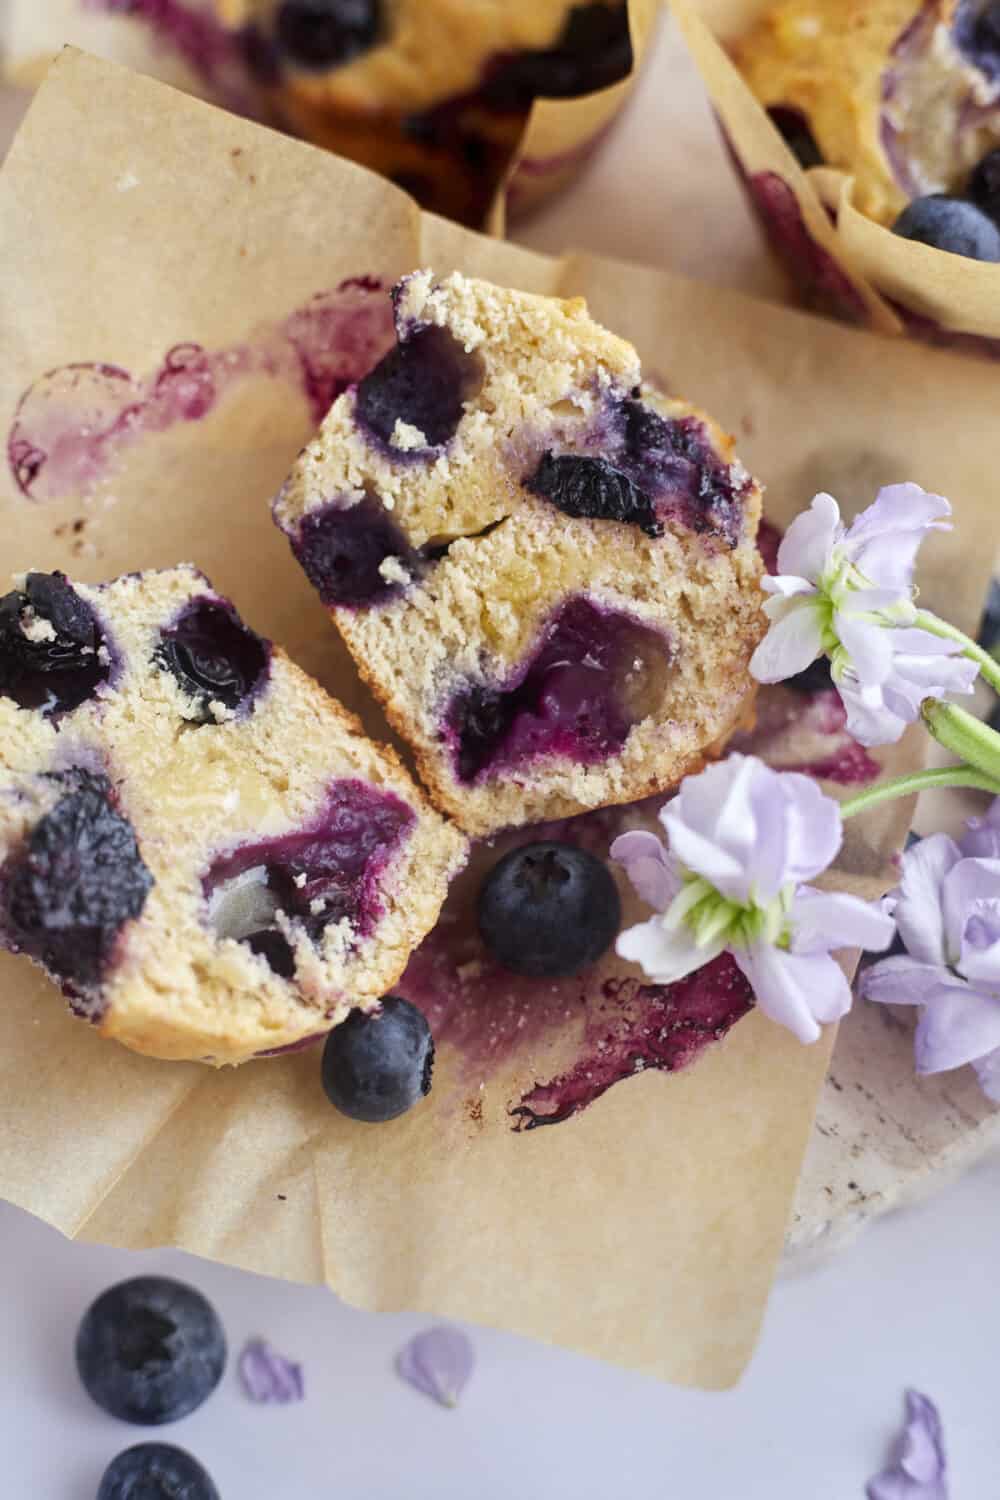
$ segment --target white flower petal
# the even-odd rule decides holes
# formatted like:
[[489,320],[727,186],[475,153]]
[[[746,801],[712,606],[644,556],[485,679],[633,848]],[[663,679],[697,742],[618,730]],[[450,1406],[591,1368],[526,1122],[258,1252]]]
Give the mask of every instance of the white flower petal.
[[855,518],[847,531],[844,542],[845,549],[861,572],[879,586],[909,591],[917,551],[928,531],[950,529],[942,518],[951,514],[951,505],[943,497],[926,492],[914,483],[903,483],[882,488],[872,505]]
[[796,575],[817,582],[827,565],[833,548],[843,535],[839,507],[834,497],[821,492],[814,497],[809,510],[798,515],[786,531],[778,550],[777,561],[779,575]]
[[908,724],[913,719],[894,711],[886,702],[883,692],[876,686],[864,687],[849,675],[837,676],[836,685],[846,712],[846,729],[848,734],[864,747],[869,748],[895,743],[900,739]]
[[617,939],[616,950],[621,957],[640,966],[651,981],[661,984],[674,983],[708,963],[722,953],[724,945],[721,940],[701,946],[696,943],[690,930],[685,925],[668,932],[659,916],[622,932]]
[[1000,1047],[973,1063],[980,1086],[987,1098],[995,1102],[1000,1102]]
[[766,610],[783,604],[798,596],[805,595],[817,596],[817,586],[808,579],[792,575],[765,575],[761,581],[761,587],[766,594],[772,596],[765,605]]
[[[769,775],[776,778],[783,798],[786,832],[783,870],[773,872],[771,883],[761,886],[768,896],[776,895],[789,882],[799,883],[813,879],[829,867],[839,852],[843,839],[843,824],[839,805],[836,800],[824,794],[811,777],[799,773],[770,771]],[[766,848],[766,836],[775,813],[768,814],[762,798],[758,798],[758,821],[766,833],[760,844],[761,854]]]
[[684,780],[676,797],[665,806],[660,815],[669,837],[671,852],[680,863],[704,878],[730,899],[747,901],[753,884],[751,867],[759,833],[751,801],[752,782],[763,764],[752,757],[735,754]]
[[750,661],[750,673],[760,682],[769,683],[779,682],[802,671],[822,654],[822,625],[814,596],[794,598],[788,603],[782,616],[773,620],[766,635],[757,647]]
[[733,949],[733,957],[753,988],[758,1006],[769,1018],[786,1027],[804,1044],[815,1042],[821,1036],[821,1024],[839,1020],[851,1007],[851,991],[844,974],[834,960],[827,955],[790,953],[764,943],[756,943],[747,948]]
[[945,936],[945,947],[949,957],[966,979],[992,987],[1000,984],[1000,861],[988,859],[962,859],[952,866],[942,882],[940,897]]
[[853,671],[864,686],[879,685],[885,682],[891,673],[894,653],[890,637],[893,633],[891,628],[860,619],[839,609],[834,617],[833,628],[842,645],[848,653]]
[[803,885],[796,894],[790,913],[792,932],[792,951],[796,953],[828,952],[836,949],[857,947],[869,952],[883,951],[891,944],[895,931],[894,918],[878,903],[870,903],[847,893],[819,891]]

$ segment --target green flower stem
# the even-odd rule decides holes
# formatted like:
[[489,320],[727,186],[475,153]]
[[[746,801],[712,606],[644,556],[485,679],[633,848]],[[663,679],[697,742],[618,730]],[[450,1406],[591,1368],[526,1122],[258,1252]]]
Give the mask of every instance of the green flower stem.
[[963,655],[977,663],[982,676],[996,692],[1000,694],[1000,664],[991,655],[965,634],[929,611],[919,610],[916,615],[915,625],[939,637],[955,641],[963,646]]
[[979,790],[1000,796],[1000,781],[976,770],[960,767],[945,767],[891,779],[841,803],[841,815],[845,820],[889,800],[919,793],[925,790],[953,787]]
[[921,713],[928,730],[938,742],[967,765],[983,773],[996,781],[1000,781],[1000,735],[986,724],[956,705],[931,698],[922,703]]

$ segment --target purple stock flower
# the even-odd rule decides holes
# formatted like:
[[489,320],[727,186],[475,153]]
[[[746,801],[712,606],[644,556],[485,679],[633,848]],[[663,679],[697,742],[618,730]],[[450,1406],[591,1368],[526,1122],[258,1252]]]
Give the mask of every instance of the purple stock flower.
[[842,830],[839,806],[803,774],[776,772],[754,757],[733,755],[685,781],[659,814],[668,836],[668,848],[651,832],[625,833],[612,844],[610,856],[623,865],[639,895],[659,914],[621,934],[616,948],[620,955],[639,964],[654,983],[673,983],[728,950],[747,977],[763,1012],[807,1043],[819,1038],[822,1025],[839,1019],[851,1007],[850,987],[831,951],[853,946],[879,951],[890,945],[894,923],[884,910],[845,893],[821,892],[804,883],[828,868],[841,847]]
[[276,1352],[264,1339],[250,1339],[239,1356],[238,1369],[242,1386],[249,1399],[260,1404],[287,1404],[304,1399],[304,1385],[302,1367]]
[[915,1042],[916,1070],[922,1077],[972,1063],[986,1096],[1000,1103],[1000,857],[978,857],[978,849],[996,850],[1000,832],[997,801],[984,819],[974,819],[960,844],[943,833],[927,836],[903,855],[900,884],[894,895],[894,915],[906,954],[881,960],[867,970],[860,981],[860,994],[873,1002],[920,1006]]
[[903,1428],[896,1441],[890,1466],[870,1481],[866,1489],[867,1500],[949,1500],[946,1476],[946,1461],[940,1417],[934,1404],[929,1398],[914,1390],[907,1390],[905,1397],[905,1419]]
[[918,624],[911,581],[918,548],[929,531],[949,529],[950,504],[942,497],[926,493],[916,484],[898,484],[881,489],[874,503],[845,528],[836,499],[820,493],[788,529],[777,552],[778,575],[763,579],[770,629],[751,659],[751,672],[760,682],[775,683],[796,675],[822,655],[829,655],[833,679],[846,708],[848,733],[865,746],[896,742],[927,698],[971,692],[979,667],[962,655],[962,643],[940,637]]
[[399,1352],[396,1359],[397,1372],[404,1380],[445,1407],[455,1407],[473,1372],[475,1361],[473,1346],[467,1336],[459,1329],[441,1326],[416,1334]]

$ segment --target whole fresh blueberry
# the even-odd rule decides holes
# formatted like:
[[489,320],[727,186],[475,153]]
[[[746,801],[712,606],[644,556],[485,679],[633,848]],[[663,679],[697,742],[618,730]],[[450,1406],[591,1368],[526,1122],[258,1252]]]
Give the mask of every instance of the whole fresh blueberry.
[[959,50],[993,82],[1000,74],[1000,0],[987,0],[987,4],[982,4],[982,0],[960,0],[955,13],[953,36]]
[[143,1443],[125,1450],[112,1460],[102,1478],[96,1500],[220,1500],[218,1489],[202,1465],[187,1452],[175,1446],[159,1443]]
[[636,525],[649,536],[658,536],[663,526],[657,520],[651,500],[626,474],[605,459],[573,454],[556,455],[546,451],[534,472],[525,482],[528,490],[551,503],[569,517],[608,520]]
[[378,0],[284,0],[278,7],[275,24],[275,41],[280,52],[291,61],[304,67],[319,69],[340,66],[369,50],[377,43],[381,29],[381,5]]
[[245,704],[260,684],[268,669],[270,656],[268,644],[245,625],[233,607],[224,601],[206,598],[192,601],[174,624],[164,631],[154,656],[154,663],[171,674],[191,700],[190,722],[203,724],[215,722],[210,706],[214,701],[233,711]]
[[478,907],[479,930],[487,947],[506,968],[529,977],[556,977],[574,974],[601,957],[617,936],[621,920],[620,898],[614,881],[606,866],[589,853],[566,843],[540,842],[523,846],[506,854],[489,873],[480,891]]
[[980,207],[966,200],[942,194],[936,194],[914,199],[901,214],[892,227],[894,233],[904,238],[964,257],[992,263],[1000,261],[1000,230]]
[[4,923],[16,949],[42,962],[53,975],[83,989],[99,981],[124,923],[140,915],[154,880],[143,860],[130,821],[118,810],[109,778],[80,769],[53,776],[68,789],[31,831],[24,846],[5,864],[1,886]]
[[354,1012],[330,1033],[324,1048],[321,1073],[324,1090],[335,1107],[350,1118],[370,1123],[382,1123],[399,1117],[421,1100],[430,1090],[435,1046],[423,1012],[402,998],[389,995],[375,1013]]
[[101,1295],[85,1313],[76,1336],[76,1363],[82,1381],[91,1398],[114,1417],[139,1425],[158,1425],[178,1420],[198,1408],[214,1390],[223,1373],[227,1355],[225,1335],[217,1314],[202,1294],[190,1286],[169,1278],[144,1275],[115,1285]]
[[59,571],[50,574],[28,573],[23,590],[15,590],[0,598],[0,696],[11,696],[19,707],[57,714],[72,710],[87,700],[110,677],[111,662],[94,612]]
[[983,157],[971,175],[966,195],[996,222],[1000,222],[1000,148],[996,148]]

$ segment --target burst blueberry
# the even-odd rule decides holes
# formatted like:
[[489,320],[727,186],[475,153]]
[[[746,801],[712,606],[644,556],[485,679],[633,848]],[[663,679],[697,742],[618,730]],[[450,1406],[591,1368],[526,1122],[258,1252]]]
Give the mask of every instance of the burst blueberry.
[[95,1500],[220,1500],[219,1491],[204,1467],[186,1451],[172,1445],[160,1443],[144,1443],[131,1447],[118,1455],[104,1472]]
[[966,200],[942,194],[936,194],[914,199],[900,215],[892,227],[894,233],[903,238],[964,257],[991,263],[1000,261],[1000,230],[980,207]]
[[663,529],[656,517],[651,499],[622,471],[603,458],[545,452],[534,472],[525,482],[527,490],[549,501],[565,514],[577,518],[608,520],[635,525],[648,535],[657,537]]
[[342,65],[369,50],[377,43],[382,27],[380,0],[283,0],[276,11],[275,38],[278,49],[289,60],[306,68],[322,69]]
[[269,649],[266,643],[245,625],[231,606],[220,601],[204,599],[193,601],[175,623],[164,632],[154,657],[156,664],[171,674],[191,700],[190,721],[201,724],[215,723],[215,718],[210,705],[217,702],[230,711],[243,707],[258,689],[268,669]]
[[142,1276],[117,1284],[98,1297],[83,1316],[76,1338],[76,1363],[81,1380],[92,1399],[114,1417],[140,1425],[158,1425],[175,1421],[197,1409],[217,1386],[226,1364],[227,1350],[222,1324],[206,1298],[194,1288],[166,1277]]
[[54,778],[70,788],[30,832],[26,845],[9,860],[3,873],[4,925],[13,947],[41,961],[54,976],[84,990],[99,981],[124,924],[140,914],[154,881],[141,856],[131,824],[115,806],[109,778],[79,769]]
[[479,930],[485,944],[504,967],[530,977],[558,977],[572,975],[597,961],[613,943],[621,924],[621,907],[617,887],[605,864],[586,851],[565,843],[539,842],[517,848],[503,857],[487,876],[480,891],[478,907]]
[[434,1059],[434,1043],[426,1020],[421,1011],[401,997],[391,996],[384,998],[378,1011],[369,1015],[356,1011],[329,1034],[323,1053],[321,1074],[324,1091],[337,1109],[350,1118],[369,1123],[383,1123],[403,1115],[429,1093]]
[[42,710],[53,714],[66,713],[86,702],[110,676],[111,660],[93,610],[60,572],[50,574],[28,573],[23,590],[12,591],[0,600],[0,696],[10,696],[21,708]]
[[482,367],[475,355],[469,354],[447,330],[434,325],[417,329],[390,351],[357,386],[357,414],[363,425],[386,445],[390,443],[398,420],[422,433],[428,448],[444,445],[453,437],[464,412],[464,402],[472,397],[481,386]]
[[482,100],[493,109],[506,112],[528,110],[536,97],[569,98],[609,86],[629,76],[633,59],[627,4],[622,0],[597,2],[572,7],[559,35],[550,48],[520,52],[496,60],[488,70],[482,89]]
[[[422,561],[380,502],[370,494],[348,509],[334,503],[306,515],[292,544],[294,553],[325,605],[346,607],[372,607],[399,594],[403,586],[398,575],[402,572],[416,578]],[[385,564],[391,560],[395,565],[386,577]]]

